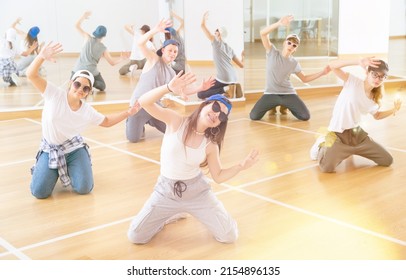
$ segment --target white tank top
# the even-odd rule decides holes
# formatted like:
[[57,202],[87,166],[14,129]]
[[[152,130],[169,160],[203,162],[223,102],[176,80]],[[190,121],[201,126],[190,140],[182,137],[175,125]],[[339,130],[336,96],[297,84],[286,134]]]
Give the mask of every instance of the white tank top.
[[186,122],[183,121],[178,130],[172,133],[165,133],[163,139],[161,150],[160,163],[161,161],[161,174],[167,178],[177,180],[185,180],[194,178],[200,174],[200,164],[206,159],[206,147],[209,142],[207,138],[203,138],[202,142],[198,148],[193,148],[185,146],[182,140]]

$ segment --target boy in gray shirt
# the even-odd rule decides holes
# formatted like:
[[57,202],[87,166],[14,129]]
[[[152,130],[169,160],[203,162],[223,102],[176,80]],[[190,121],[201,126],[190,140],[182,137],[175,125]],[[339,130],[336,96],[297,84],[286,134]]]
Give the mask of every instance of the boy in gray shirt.
[[322,71],[308,75],[304,74],[298,61],[293,56],[293,55],[300,43],[299,37],[295,34],[288,35],[284,42],[282,51],[277,50],[270,40],[268,34],[281,26],[288,26],[293,19],[293,16],[289,15],[283,17],[277,22],[265,27],[260,33],[262,42],[266,52],[266,88],[263,95],[254,106],[250,113],[251,120],[260,120],[268,110],[274,110],[276,106],[281,106],[281,113],[284,113],[282,107],[288,108],[297,119],[305,121],[310,119],[310,114],[306,106],[297,94],[290,80],[290,75],[294,73],[304,83],[312,81],[331,72],[327,65]]

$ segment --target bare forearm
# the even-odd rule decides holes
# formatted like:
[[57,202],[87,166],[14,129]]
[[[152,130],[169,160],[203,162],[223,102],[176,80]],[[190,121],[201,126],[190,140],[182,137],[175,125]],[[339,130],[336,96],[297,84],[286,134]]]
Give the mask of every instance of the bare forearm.
[[268,26],[267,26],[260,31],[260,35],[261,37],[265,36],[266,37],[273,31],[277,29],[281,26],[283,25],[279,22],[276,22],[272,24]]
[[336,69],[348,66],[359,65],[360,63],[360,61],[356,59],[351,59],[353,60],[334,60],[329,63],[330,68],[335,69]]
[[138,101],[142,108],[143,107],[147,107],[152,106],[166,94],[170,92],[171,92],[168,85],[163,85],[152,90],[141,96],[138,100]]
[[217,183],[222,183],[236,176],[239,172],[243,170],[242,166],[239,164],[238,164],[226,169],[222,169],[216,174],[212,174],[213,180]]
[[324,75],[324,71],[320,71],[320,72],[308,75],[304,76],[306,77],[302,80],[304,83],[310,82]]
[[398,110],[395,108],[391,108],[393,109],[383,111],[379,111],[379,112],[375,114],[374,118],[378,120],[379,120],[392,116],[394,116]]
[[104,120],[100,126],[105,127],[109,127],[113,126],[118,123],[124,120],[130,116],[129,112],[127,111],[123,111],[125,112],[116,113],[107,115]]

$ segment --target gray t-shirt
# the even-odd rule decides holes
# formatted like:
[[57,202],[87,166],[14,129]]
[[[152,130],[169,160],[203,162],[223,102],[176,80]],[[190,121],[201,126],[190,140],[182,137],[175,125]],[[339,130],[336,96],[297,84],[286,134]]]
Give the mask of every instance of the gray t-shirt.
[[186,62],[185,49],[184,42],[183,38],[178,34],[180,33],[176,33],[176,35],[174,35],[171,37],[179,43],[178,49],[178,53],[176,58],[172,66],[176,71],[184,70],[185,71]]
[[281,52],[272,45],[271,49],[266,55],[266,83],[265,94],[297,94],[290,80],[290,75],[294,73],[298,73],[302,71],[299,62],[295,58],[291,56],[287,58],[282,56]]
[[169,66],[160,58],[151,69],[146,72],[143,72],[140,76],[139,81],[136,86],[131,97],[130,104],[132,106],[134,105],[137,99],[147,92],[155,88],[166,84],[170,82],[172,78],[176,75],[174,70]]
[[73,71],[75,72],[79,70],[87,70],[91,72],[95,77],[101,72],[97,69],[97,65],[101,57],[107,48],[104,44],[100,42],[100,40],[93,37],[90,37],[86,42],[83,47],[81,51],[80,56],[75,66]]
[[235,70],[231,62],[234,57],[236,56],[232,48],[227,44],[221,40],[219,41],[215,39],[212,41],[213,55],[214,62],[217,74],[216,79],[218,81],[226,84],[235,83],[237,82],[237,75]]

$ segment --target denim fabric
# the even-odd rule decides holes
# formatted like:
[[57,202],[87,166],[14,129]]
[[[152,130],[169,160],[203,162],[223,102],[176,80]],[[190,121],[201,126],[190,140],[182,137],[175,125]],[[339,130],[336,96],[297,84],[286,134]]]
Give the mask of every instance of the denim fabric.
[[[86,194],[92,191],[94,184],[90,156],[85,147],[83,147],[65,155],[65,157],[68,169],[68,173],[71,180],[71,185],[74,191],[79,194]],[[47,152],[42,152],[38,155],[38,159],[33,174],[32,181],[30,186],[31,192],[36,198],[41,199],[49,197],[52,193],[54,189],[59,176],[58,175],[58,169],[51,169],[48,167],[49,155]]]

